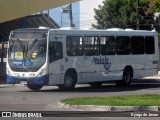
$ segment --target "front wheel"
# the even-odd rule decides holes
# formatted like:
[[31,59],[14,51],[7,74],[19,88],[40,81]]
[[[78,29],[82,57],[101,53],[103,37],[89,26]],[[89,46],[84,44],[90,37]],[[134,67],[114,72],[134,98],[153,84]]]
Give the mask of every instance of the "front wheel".
[[116,85],[119,86],[126,86],[130,85],[131,81],[131,73],[128,71],[124,71],[123,75],[123,79],[118,81],[116,81]]
[[31,84],[27,84],[27,87],[31,90],[40,90],[43,86],[44,85],[39,85]]
[[64,84],[60,85],[58,85],[59,89],[64,90],[71,90],[75,87],[76,81],[76,76],[75,78],[74,74],[71,73],[67,73],[64,78]]

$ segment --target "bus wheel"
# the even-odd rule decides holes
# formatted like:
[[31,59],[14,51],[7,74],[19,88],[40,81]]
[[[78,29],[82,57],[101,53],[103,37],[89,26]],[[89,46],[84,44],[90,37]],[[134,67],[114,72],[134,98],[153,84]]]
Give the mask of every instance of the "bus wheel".
[[96,87],[95,88],[101,87],[102,83],[103,82],[92,82],[94,83],[90,83],[88,84],[92,87]]
[[44,85],[39,85],[31,84],[27,84],[27,87],[32,90],[40,90],[43,86]]
[[65,76],[64,80],[64,84],[60,85],[58,85],[59,89],[64,90],[72,90],[75,86],[76,83],[75,80],[76,82],[75,78],[76,79],[74,75],[75,74],[69,73],[68,72]]
[[130,71],[125,70],[123,74],[123,79],[118,81],[116,81],[116,85],[119,86],[126,86],[130,85],[131,81],[131,75]]

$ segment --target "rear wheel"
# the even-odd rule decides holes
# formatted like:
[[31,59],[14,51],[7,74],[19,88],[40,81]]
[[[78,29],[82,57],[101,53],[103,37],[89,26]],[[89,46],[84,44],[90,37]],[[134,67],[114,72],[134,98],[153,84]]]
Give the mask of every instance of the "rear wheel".
[[60,85],[58,85],[59,89],[64,90],[72,90],[75,86],[76,82],[76,78],[75,75],[69,72],[69,73],[66,74],[64,78],[64,84]]
[[43,86],[44,85],[39,85],[31,84],[27,84],[27,87],[31,90],[40,90]]
[[131,81],[131,72],[129,70],[125,70],[123,74],[123,79],[119,81],[116,81],[116,85],[119,86],[126,86],[130,85]]

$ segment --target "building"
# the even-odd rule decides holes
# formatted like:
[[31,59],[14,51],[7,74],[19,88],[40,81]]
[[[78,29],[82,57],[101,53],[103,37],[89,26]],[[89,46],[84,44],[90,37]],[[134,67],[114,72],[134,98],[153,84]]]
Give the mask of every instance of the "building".
[[153,5],[154,1],[155,0],[149,0],[150,4],[149,2],[149,8],[147,12],[151,12],[150,11]]
[[30,15],[38,12],[42,12],[42,11],[57,7],[63,5],[78,1],[80,0],[1,0],[0,3],[0,9],[1,13],[0,18],[0,23],[5,22],[18,18]]

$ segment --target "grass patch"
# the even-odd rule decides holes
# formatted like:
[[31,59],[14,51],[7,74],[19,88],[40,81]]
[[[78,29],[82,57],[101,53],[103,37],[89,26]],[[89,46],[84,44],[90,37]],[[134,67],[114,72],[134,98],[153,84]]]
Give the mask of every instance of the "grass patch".
[[62,100],[61,101],[61,102],[72,105],[98,105],[115,106],[160,106],[160,95],[154,94],[146,94],[144,95],[135,95],[123,96],[119,96],[103,97],[90,97],[74,98],[70,98]]

